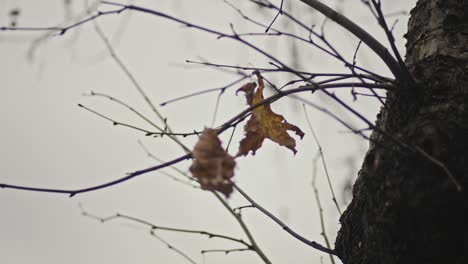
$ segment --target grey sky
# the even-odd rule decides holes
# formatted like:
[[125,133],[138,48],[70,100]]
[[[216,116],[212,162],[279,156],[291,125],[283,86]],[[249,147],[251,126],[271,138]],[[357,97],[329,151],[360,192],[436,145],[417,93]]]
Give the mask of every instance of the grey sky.
[[[126,173],[154,165],[137,143],[139,139],[158,157],[167,161],[183,154],[180,148],[166,138],[152,138],[124,127],[115,127],[109,122],[78,107],[78,102],[117,120],[141,126],[145,125],[138,118],[108,100],[82,96],[89,91],[102,92],[124,100],[160,124],[124,74],[108,55],[91,22],[60,36],[50,36],[37,46],[32,59],[29,55],[32,41],[45,33],[0,32],[0,75],[2,90],[0,109],[1,130],[0,145],[0,183],[42,187],[74,189],[98,184],[122,177]],[[69,198],[64,195],[0,189],[0,254],[3,263],[187,263],[184,259],[150,236],[146,227],[127,221],[117,221],[104,224],[80,215],[79,202],[91,213],[106,216],[119,212],[145,219],[159,225],[205,230],[245,238],[234,219],[209,192],[193,189],[155,172],[109,188]],[[98,19],[99,24],[110,38],[116,51],[156,105],[167,100],[205,89],[219,87],[235,80],[237,76],[210,68],[186,65],[184,61],[206,59],[212,62],[269,67],[268,60],[238,43],[188,29],[169,21],[149,15],[129,12]],[[273,105],[273,110],[284,115],[288,122],[298,125],[307,135],[298,141],[297,156],[268,140],[255,156],[238,159],[235,181],[260,203],[306,237],[322,242],[318,213],[311,186],[312,160],[317,150],[300,104],[291,99],[282,99]],[[318,111],[308,107],[308,113],[323,147],[340,205],[344,209],[343,190],[346,179],[359,166],[367,143]],[[328,256],[310,248],[289,236],[263,215],[253,209],[245,209],[243,214],[258,243],[274,263],[320,263],[320,256],[328,264]],[[234,23],[237,32],[263,32],[242,19],[229,6],[218,0],[134,1],[134,3],[173,14],[199,24],[230,32],[229,23]],[[18,26],[48,26],[58,24],[83,12],[84,3],[74,0],[71,9],[65,9],[62,1],[25,1],[1,0],[0,5],[0,27],[10,23],[9,10],[20,7],[21,13],[17,20]],[[211,125],[217,93],[209,93],[167,105],[159,108],[175,131],[190,131]],[[160,232],[160,236],[195,259],[199,263],[204,263],[200,250],[237,248],[235,244],[196,235]],[[299,45],[300,66],[310,71],[346,72],[342,65],[313,48]],[[343,12],[387,44],[371,13],[358,1],[342,1],[340,7]],[[215,126],[246,108],[245,99],[234,94],[241,84],[227,90],[222,97]],[[323,170],[320,166],[318,184],[324,206],[328,233],[332,242],[338,226],[338,215],[332,203]],[[328,21],[325,28],[326,35],[349,60],[352,56],[358,41]],[[205,254],[205,263],[260,263],[260,259],[251,252],[226,254],[220,253]],[[290,42],[253,38],[256,43],[291,64]],[[337,93],[374,121],[379,106],[377,99],[362,97],[354,104],[348,90]],[[364,47],[359,52],[358,63],[382,74],[390,74],[369,50]],[[364,126],[324,97],[314,93],[305,97],[339,114],[360,128]],[[268,24],[275,13],[256,9],[246,1],[231,1],[257,19]],[[321,24],[323,18],[297,1],[291,1],[295,12],[305,21]],[[415,1],[384,1],[385,12],[409,11]],[[401,51],[407,21],[406,16],[395,16],[388,20],[400,19],[394,31]],[[230,152],[234,154],[242,134],[242,124],[236,130]],[[248,204],[237,193],[229,201],[234,207]],[[288,81],[288,75],[265,75],[281,85]],[[195,136],[182,139],[190,148],[196,142]],[[181,162],[177,167],[186,171],[191,163]],[[284,27],[285,19],[280,17],[275,26]],[[229,131],[221,136],[223,143],[228,143]],[[335,7],[338,2],[324,1]]]

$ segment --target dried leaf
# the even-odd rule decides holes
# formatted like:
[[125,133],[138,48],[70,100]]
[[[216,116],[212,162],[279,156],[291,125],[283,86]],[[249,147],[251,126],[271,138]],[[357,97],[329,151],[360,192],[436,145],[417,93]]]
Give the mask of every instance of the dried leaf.
[[222,192],[227,197],[233,192],[233,183],[229,180],[233,177],[235,164],[234,158],[231,156],[222,148],[221,143],[217,135],[216,130],[206,128],[202,133],[192,152],[193,162],[189,170],[199,181],[202,189]]
[[[254,109],[250,118],[246,125],[244,126],[245,136],[240,142],[239,150],[237,156],[247,155],[251,150],[253,155],[261,147],[265,137],[277,143],[290,149],[295,153],[297,152],[295,148],[296,144],[295,140],[287,133],[287,130],[293,131],[302,139],[304,135],[300,128],[287,122],[282,115],[279,115],[273,112],[269,104],[265,104]],[[238,91],[246,92],[247,103],[251,106],[258,103],[264,99],[263,95],[264,85],[262,77],[257,71],[258,85],[259,86],[255,92],[256,83],[249,83],[243,86]]]

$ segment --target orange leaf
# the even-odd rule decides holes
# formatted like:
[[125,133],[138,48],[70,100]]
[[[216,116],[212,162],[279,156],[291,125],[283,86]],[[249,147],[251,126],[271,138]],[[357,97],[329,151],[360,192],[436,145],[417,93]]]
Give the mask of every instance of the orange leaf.
[[228,197],[233,192],[233,184],[230,180],[234,174],[235,160],[221,147],[221,142],[217,136],[216,130],[205,128],[201,135],[192,152],[193,162],[189,170],[199,181],[202,189],[221,192]]
[[[251,150],[253,155],[261,147],[265,137],[277,143],[290,149],[295,153],[297,152],[295,148],[296,144],[295,140],[287,133],[287,130],[293,131],[302,139],[304,135],[300,128],[287,122],[282,115],[279,115],[273,112],[269,104],[265,104],[254,109],[250,118],[245,126],[244,125],[245,137],[240,142],[239,150],[237,156],[247,155]],[[255,83],[249,83],[241,87],[238,91],[242,91],[246,93],[247,102],[251,107],[264,99],[263,95],[264,85],[262,77],[257,71],[258,85],[258,89],[254,92],[256,86]]]

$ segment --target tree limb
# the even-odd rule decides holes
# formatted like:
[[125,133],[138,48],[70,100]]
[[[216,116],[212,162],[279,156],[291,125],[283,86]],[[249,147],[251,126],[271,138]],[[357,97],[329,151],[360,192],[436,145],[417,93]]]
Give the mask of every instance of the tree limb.
[[383,45],[372,36],[363,29],[353,22],[344,16],[335,11],[326,5],[317,0],[299,0],[313,8],[325,16],[341,26],[351,33],[363,42],[379,56],[387,66],[393,74],[397,80],[402,81],[406,81],[406,79],[399,64],[395,59]]

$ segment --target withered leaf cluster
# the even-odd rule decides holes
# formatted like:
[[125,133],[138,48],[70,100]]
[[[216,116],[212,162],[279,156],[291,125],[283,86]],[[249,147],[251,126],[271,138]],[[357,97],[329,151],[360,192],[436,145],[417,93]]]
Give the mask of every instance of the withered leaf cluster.
[[189,169],[193,176],[199,180],[202,189],[222,192],[224,195],[229,196],[233,190],[233,186],[230,180],[234,176],[235,159],[231,156],[222,148],[221,143],[217,135],[216,130],[207,128],[202,133],[192,152],[193,163]]
[[[233,192],[233,183],[231,179],[234,175],[235,160],[223,149],[216,130],[212,129],[206,128],[200,136],[192,152],[193,161],[190,170],[194,177],[198,179],[202,189],[206,190],[219,191],[228,197]],[[287,131],[292,131],[302,139],[304,135],[300,128],[287,122],[282,115],[274,113],[268,103],[266,103],[253,109],[251,117],[244,127],[245,137],[241,140],[238,152],[236,157],[245,156],[252,152],[252,156],[262,146],[264,139],[268,138],[282,146],[284,146],[296,153],[296,141],[289,135]],[[263,92],[264,88],[264,84],[262,76],[257,71],[258,87],[254,82],[246,84],[238,90],[246,94],[247,103],[251,106],[255,106],[264,100]]]
[[[265,104],[254,109],[250,118],[244,128],[245,136],[240,142],[239,150],[237,156],[246,155],[251,151],[253,156],[262,145],[265,138],[267,138],[279,144],[279,145],[287,147],[295,153],[297,152],[295,148],[296,144],[295,140],[288,134],[288,130],[292,131],[302,139],[304,135],[300,128],[287,122],[282,115],[277,114],[273,112],[269,104]],[[246,93],[247,103],[251,106],[255,105],[264,100],[263,92],[264,88],[264,83],[261,75],[257,71],[258,83],[258,87],[255,92],[256,83],[250,83],[245,85],[238,90]]]

